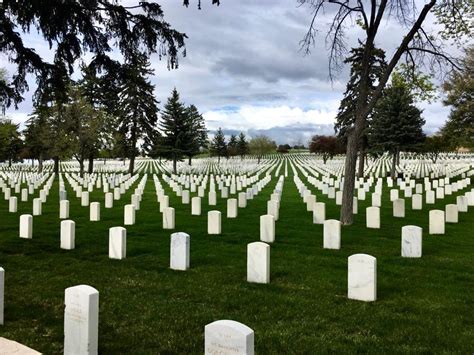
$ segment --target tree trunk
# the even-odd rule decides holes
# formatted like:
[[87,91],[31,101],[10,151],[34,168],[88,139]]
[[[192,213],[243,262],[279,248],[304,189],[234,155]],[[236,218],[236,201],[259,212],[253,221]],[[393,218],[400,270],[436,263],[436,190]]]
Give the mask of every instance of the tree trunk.
[[359,178],[364,177],[364,168],[366,156],[366,152],[364,148],[362,147],[359,154],[359,161],[358,172],[358,176]]
[[328,157],[327,156],[323,154],[323,162],[325,165],[328,159]]
[[189,156],[189,158],[188,163],[190,167],[192,164],[192,156]]
[[79,159],[78,160],[80,167],[80,177],[82,178],[84,175],[84,160],[82,157]]
[[94,157],[92,154],[90,155],[89,156],[88,173],[91,174],[93,173]]
[[346,154],[345,169],[344,177],[343,194],[340,216],[340,220],[343,225],[349,225],[353,223],[353,206],[354,184],[357,157],[358,147],[358,143],[359,139],[357,135],[357,131],[353,130],[349,135],[348,138]]
[[258,164],[260,164],[261,157],[259,154],[258,159]]
[[218,155],[218,164],[220,164],[220,155]]
[[174,155],[173,157],[173,173],[176,174],[177,174],[177,159]]
[[58,156],[56,156],[53,158],[54,162],[54,173],[56,176],[59,175],[59,161],[60,161]]
[[130,159],[129,165],[129,169],[128,170],[131,175],[134,175],[135,156],[135,149],[132,149],[132,153]]
[[38,172],[41,173],[42,173],[43,169],[43,155],[41,152],[38,158]]
[[8,162],[9,160],[9,166],[11,169],[12,163],[12,158],[9,158]]
[[397,162],[397,152],[396,150],[393,154],[392,164],[391,171],[391,178],[394,179],[395,179],[396,168]]

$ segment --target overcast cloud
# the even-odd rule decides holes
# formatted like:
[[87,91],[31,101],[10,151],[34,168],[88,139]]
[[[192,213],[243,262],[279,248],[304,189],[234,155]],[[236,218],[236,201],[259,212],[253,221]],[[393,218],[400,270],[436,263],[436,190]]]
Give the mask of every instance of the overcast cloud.
[[[320,18],[318,23],[321,33],[310,55],[306,56],[301,52],[299,44],[305,33],[311,17],[307,7],[297,7],[297,2],[292,0],[222,0],[220,7],[212,6],[210,0],[202,0],[202,11],[197,10],[196,0],[187,8],[181,6],[181,1],[161,1],[167,22],[190,37],[186,40],[187,56],[180,59],[179,69],[170,71],[166,70],[166,61],[159,61],[157,56],[151,57],[155,75],[151,80],[156,86],[155,92],[162,106],[174,86],[180,92],[182,100],[188,104],[194,103],[204,115],[211,133],[221,126],[227,134],[243,131],[250,135],[267,134],[279,143],[306,143],[311,134],[332,134],[334,119],[348,76],[348,68],[344,69],[331,84],[328,77],[328,62],[324,36],[331,13]],[[425,131],[431,133],[437,130],[447,118],[450,109],[438,102],[431,104],[421,104],[426,122]],[[385,22],[377,43],[390,55],[403,33],[396,23]],[[33,78],[31,78],[31,90],[17,112],[11,109],[6,113],[17,122],[23,122],[32,109],[31,94],[35,87]],[[46,58],[52,57],[49,48],[37,34],[30,34],[27,43],[36,49],[39,54]],[[356,46],[359,30],[355,27],[347,31],[349,47]],[[15,68],[0,56],[1,66],[12,72]]]

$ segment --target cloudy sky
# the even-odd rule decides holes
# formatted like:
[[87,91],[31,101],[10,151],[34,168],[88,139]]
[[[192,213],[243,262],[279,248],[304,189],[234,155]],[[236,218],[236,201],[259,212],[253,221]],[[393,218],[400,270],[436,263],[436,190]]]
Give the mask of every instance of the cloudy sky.
[[[221,6],[212,6],[210,0],[202,0],[202,11],[197,10],[196,0],[187,8],[181,6],[182,0],[161,1],[165,15],[165,20],[189,37],[186,42],[187,56],[180,59],[179,69],[168,71],[165,60],[160,62],[157,56],[152,56],[152,65],[156,71],[152,81],[156,86],[155,94],[163,106],[173,87],[177,87],[183,101],[188,104],[194,103],[204,115],[211,133],[221,126],[227,134],[243,131],[251,136],[262,133],[270,136],[279,143],[305,143],[312,134],[333,134],[334,118],[348,78],[348,68],[344,68],[332,83],[328,76],[328,54],[325,42],[325,33],[331,16],[330,12],[319,18],[317,24],[320,34],[309,56],[300,51],[300,42],[306,32],[312,16],[307,7],[299,7],[296,0],[221,0]],[[431,104],[421,104],[426,122],[425,131],[431,133],[443,124],[449,112],[439,101]],[[385,22],[376,43],[386,50],[389,58],[404,32],[397,23]],[[24,122],[32,107],[30,91],[17,111],[10,109],[6,114],[17,122]],[[51,58],[51,53],[46,43],[36,34],[29,34],[26,42],[45,58]],[[349,47],[357,45],[357,39],[361,34],[356,26],[347,30],[347,42]],[[4,57],[0,57],[1,65],[12,73],[15,69]],[[31,91],[34,91],[34,81],[31,77]],[[431,24],[435,19],[428,19]]]

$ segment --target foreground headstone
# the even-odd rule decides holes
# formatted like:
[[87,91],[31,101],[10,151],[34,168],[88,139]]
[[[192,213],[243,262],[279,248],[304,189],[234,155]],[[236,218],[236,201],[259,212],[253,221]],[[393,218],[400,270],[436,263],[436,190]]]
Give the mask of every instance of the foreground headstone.
[[438,234],[444,234],[445,232],[445,215],[444,211],[440,210],[430,210],[429,213],[429,234],[435,235]]
[[99,292],[91,286],[85,285],[80,285],[65,289],[64,333],[64,355],[93,355],[98,353],[98,326],[99,304]]
[[313,223],[316,224],[323,224],[326,218],[326,214],[325,203],[321,202],[317,202],[314,204],[313,215]]
[[134,225],[135,223],[135,216],[136,212],[135,211],[135,207],[133,204],[129,204],[124,206],[124,225]]
[[201,215],[201,198],[199,197],[193,197],[191,200],[191,205],[192,203],[191,210],[191,214],[194,215]]
[[90,203],[90,221],[100,221],[100,203],[98,202],[94,202]]
[[126,256],[126,240],[127,232],[124,227],[113,227],[109,229],[109,259],[124,259]]
[[325,221],[323,225],[323,248],[328,249],[340,249],[341,241],[341,222],[337,220],[330,219]]
[[208,214],[208,234],[213,235],[217,235],[221,234],[221,212],[219,211],[213,210],[215,211],[209,211]]
[[33,201],[33,214],[34,216],[38,216],[42,214],[42,200],[39,198],[34,198]]
[[10,340],[2,337],[0,337],[0,350],[1,350],[0,354],[5,355],[41,355],[41,353],[15,341]]
[[19,237],[22,238],[30,239],[32,238],[33,226],[33,216],[31,215],[26,214],[20,216]]
[[366,224],[367,228],[372,228],[379,229],[380,227],[380,208],[378,207],[369,207],[367,208],[366,209]]
[[420,194],[416,194],[412,195],[412,209],[415,210],[421,210],[422,208],[422,195]]
[[363,301],[375,301],[377,296],[376,281],[377,281],[376,268],[376,258],[370,255],[364,254],[355,254],[348,257],[348,298],[351,299]]
[[[1,266],[0,269],[0,325],[3,325],[4,323],[4,289],[5,281],[4,283],[5,277],[5,272],[3,268]],[[1,352],[1,347],[0,350]]]
[[61,222],[60,229],[60,248],[63,249],[67,250],[71,250],[75,248],[75,222],[71,220],[65,220]]
[[275,219],[273,215],[267,214],[268,215],[264,215],[260,216],[260,240],[264,242],[271,243],[275,242]]
[[174,229],[175,227],[175,209],[171,207],[168,207],[163,210],[162,223],[163,221],[163,229]]
[[65,219],[69,218],[69,214],[70,204],[68,200],[61,200],[60,203],[60,219]]
[[417,226],[410,225],[402,227],[402,237],[401,256],[411,258],[418,258],[422,256],[422,228]]
[[405,217],[405,200],[403,199],[395,199],[393,202],[393,216],[396,217],[401,218]]
[[237,199],[233,199],[233,198],[227,200],[227,218],[237,218],[238,212],[238,208]]
[[170,259],[170,268],[174,270],[179,270],[184,271],[189,269],[190,265],[190,236],[187,234],[182,232],[179,232],[171,234]]
[[268,244],[261,242],[254,242],[247,245],[247,281],[255,283],[263,283],[265,284],[270,282],[270,247]]
[[12,213],[16,213],[18,208],[18,201],[17,197],[13,196],[9,198],[9,212]]
[[455,204],[449,204],[445,206],[445,211],[446,223],[458,223],[458,206]]
[[109,209],[112,208],[113,208],[113,204],[114,198],[113,193],[109,192],[105,194],[105,208]]
[[230,354],[254,355],[254,333],[252,329],[241,323],[230,320],[219,320],[205,326],[205,355]]

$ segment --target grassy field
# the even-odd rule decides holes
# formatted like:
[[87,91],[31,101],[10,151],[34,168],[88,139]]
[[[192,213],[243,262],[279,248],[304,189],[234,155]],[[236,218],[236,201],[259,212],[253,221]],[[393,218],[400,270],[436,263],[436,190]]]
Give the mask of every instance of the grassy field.
[[[18,237],[19,214],[31,213],[32,203],[19,202],[19,213],[9,214],[7,201],[0,201],[0,265],[6,272],[5,325],[0,327],[0,336],[18,341],[46,354],[62,353],[64,298],[64,288],[80,284],[89,284],[100,291],[99,352],[105,354],[204,353],[204,325],[219,319],[232,319],[250,326],[255,331],[255,349],[257,354],[281,353],[372,352],[473,353],[474,347],[474,215],[472,206],[468,213],[460,213],[458,224],[448,224],[444,236],[428,236],[428,211],[455,202],[455,194],[421,211],[411,211],[411,199],[406,200],[406,218],[393,219],[388,187],[384,187],[380,230],[365,229],[365,209],[370,203],[370,197],[360,202],[355,224],[342,229],[342,250],[323,250],[322,245],[322,225],[312,225],[312,216],[299,196],[291,174],[286,178],[281,202],[280,219],[276,225],[276,241],[271,247],[271,282],[268,286],[246,283],[246,245],[259,239],[259,216],[266,213],[266,203],[277,181],[275,177],[245,209],[239,209],[238,219],[225,219],[225,200],[219,199],[217,208],[223,212],[223,233],[219,236],[207,236],[207,211],[211,209],[203,199],[203,216],[190,216],[190,205],[182,205],[179,199],[167,189],[171,206],[176,208],[176,230],[191,234],[191,270],[183,272],[169,270],[170,231],[164,230],[150,174],[135,225],[127,228],[127,258],[121,261],[108,259],[108,228],[123,224],[123,209],[138,181],[111,210],[102,208],[102,222],[89,222],[89,209],[82,206],[66,182],[71,208],[70,216],[76,223],[76,250],[66,251],[59,249],[58,181],[54,183],[47,203],[43,205],[43,215],[34,217],[33,240],[25,240]],[[347,300],[347,257],[355,253],[368,253],[378,258],[378,301],[371,303]],[[423,257],[419,259],[400,258],[401,227],[409,223],[423,227]],[[327,218],[338,218],[338,207],[332,202],[327,208]],[[95,191],[89,200],[104,203],[104,193]],[[328,201],[313,188],[319,201]]]

